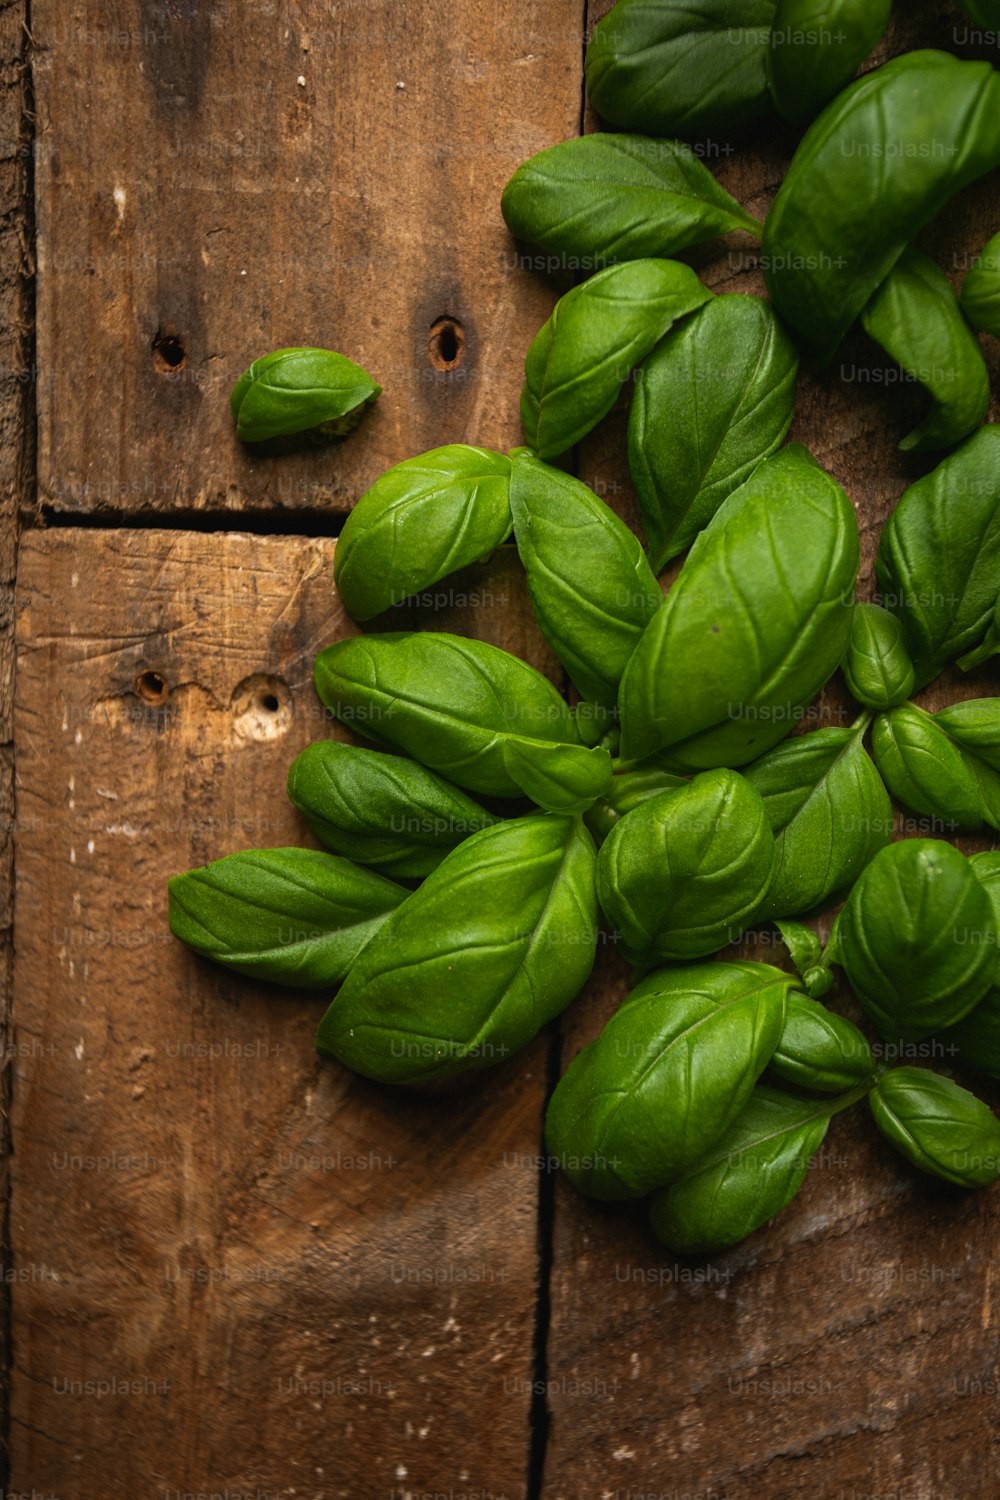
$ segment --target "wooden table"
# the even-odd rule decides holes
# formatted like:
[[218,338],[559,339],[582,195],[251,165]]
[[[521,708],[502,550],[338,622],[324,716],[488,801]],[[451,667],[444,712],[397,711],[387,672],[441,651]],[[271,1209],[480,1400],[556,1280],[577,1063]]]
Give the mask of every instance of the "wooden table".
[[[1000,1193],[962,1194],[919,1178],[885,1149],[862,1112],[837,1121],[800,1198],[775,1224],[711,1263],[660,1253],[638,1214],[583,1202],[541,1161],[541,1111],[555,1076],[625,993],[625,970],[608,945],[585,997],[520,1058],[444,1096],[418,1097],[374,1086],[317,1057],[310,1041],[323,1004],[220,973],[180,948],[166,930],[167,876],[238,848],[303,840],[283,787],[292,754],[330,728],[310,685],[313,654],[351,628],[331,588],[335,536],[349,506],[387,465],[451,439],[505,448],[516,442],[520,363],[556,291],[519,258],[498,214],[501,185],[526,155],[595,124],[581,109],[582,37],[608,4],[573,0],[297,0],[32,0],[1,7],[0,255],[0,609],[16,619],[16,700],[8,629],[0,656],[0,829],[10,1155],[3,1312],[10,1391],[2,1491],[71,1500],[177,1500],[189,1496],[602,1500],[973,1499],[1000,1494],[995,1454],[998,1333],[991,1306]],[[236,443],[226,403],[230,383],[254,355],[295,342],[340,347],[379,377],[386,392],[362,431],[341,447],[280,460],[254,458]],[[856,372],[890,370],[855,336],[832,372],[803,378],[796,430],[857,502],[868,592],[881,521],[922,465],[893,446],[922,398]],[[443,606],[403,620],[480,634],[558,674],[531,621],[519,568],[508,551],[460,578]],[[762,216],[794,146],[790,131],[766,128],[707,156],[725,186]],[[924,242],[957,275],[1000,218],[995,178],[961,195]],[[579,453],[578,473],[631,519],[619,413]],[[690,257],[716,290],[760,290],[754,244],[737,234]],[[887,50],[950,44],[967,29],[956,6],[920,3],[896,19]],[[820,700],[818,722],[837,722],[845,703],[835,685]],[[924,696],[932,704],[973,690],[957,677]]]

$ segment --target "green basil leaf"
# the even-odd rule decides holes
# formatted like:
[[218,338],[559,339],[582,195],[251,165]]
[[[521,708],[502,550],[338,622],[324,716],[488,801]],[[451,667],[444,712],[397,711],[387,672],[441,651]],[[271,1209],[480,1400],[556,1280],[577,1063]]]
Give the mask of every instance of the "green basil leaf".
[[807,121],[851,82],[861,62],[869,56],[883,34],[890,20],[891,0],[778,0],[771,36],[767,72],[771,95],[782,118],[794,123]]
[[770,1066],[784,1081],[802,1088],[834,1093],[846,1091],[874,1077],[877,1065],[870,1046],[861,1032],[852,1022],[828,1009],[814,998],[793,993],[789,995],[785,1025]]
[[906,646],[916,670],[918,688],[930,682],[947,664],[980,643],[991,624],[1000,590],[1000,425],[988,425],[929,473],[908,488],[884,526],[877,559],[877,574],[883,602],[901,618]]
[[774,0],[715,0],[707,6],[703,0],[622,0],[597,23],[586,52],[586,86],[595,111],[617,126],[654,135],[696,136],[745,124],[769,112],[771,103],[765,71],[775,7]]
[[525,568],[533,606],[543,633],[583,697],[614,709],[623,671],[644,630],[662,601],[661,591],[637,538],[609,507],[578,480],[530,457],[516,458],[509,495],[519,553]]
[[421,878],[438,866],[447,853],[472,833],[496,823],[497,819],[458,789],[413,760],[328,740],[309,745],[292,763],[286,788],[293,804],[302,812],[316,836],[336,853],[398,878]]
[[1000,829],[1000,698],[981,698],[955,704],[933,715],[933,723],[959,748],[965,764],[975,781],[981,805],[982,819],[995,829]]
[[[1000,338],[1000,233],[989,240],[965,278],[960,295],[960,305],[963,313],[973,327]],[[1000,16],[996,24],[1000,27]]]
[[759,462],[779,448],[792,421],[798,361],[794,348],[765,300],[732,293],[715,298],[669,332],[639,369],[629,423],[629,463],[653,565],[657,572],[671,558],[687,548],[724,502],[751,474]]
[[853,613],[851,635],[847,653],[843,663],[844,678],[850,691],[859,702],[871,708],[889,709],[905,701],[915,687],[915,670],[906,651],[901,620],[879,605],[858,602]]
[[508,496],[512,463],[505,455],[465,445],[449,445],[391,467],[359,501],[348,518],[335,548],[334,579],[345,606],[354,619],[364,622],[439,581],[449,574],[483,558],[504,542],[513,530]]
[[586,817],[587,825],[599,846],[621,819],[629,812],[664,791],[685,786],[688,782],[685,778],[654,768],[640,768],[632,772],[615,776],[612,785],[607,794],[590,808]]
[[708,964],[652,975],[619,1009],[597,1039],[576,1056],[554,1092],[546,1116],[546,1144],[580,1192],[604,1200],[640,1197],[687,1170],[706,1152],[742,1109],[781,1036],[792,977],[768,966],[745,962]]
[[398,909],[362,953],[320,1024],[316,1046],[365,1076],[394,1083],[429,1081],[499,1062],[525,1046],[545,1023],[562,1011],[587,980],[595,959],[597,934],[593,844],[585,829],[572,819],[542,814],[506,822],[473,835],[450,855]]
[[864,723],[853,729],[830,728],[797,737],[771,751],[745,770],[746,779],[761,794],[778,849],[773,881],[757,916],[762,920],[791,916],[813,910],[851,884],[877,851],[890,842],[893,829],[892,808],[885,789],[863,745]]
[[824,1141],[832,1112],[829,1102],[797,1098],[760,1085],[753,1092],[745,1109],[702,1160],[683,1178],[656,1195],[651,1206],[651,1225],[658,1239],[680,1253],[701,1253],[721,1250],[739,1242],[785,1209],[801,1187],[812,1159]]
[[837,920],[835,960],[843,967],[855,994],[883,1036],[890,1040],[917,1041],[962,1019],[988,991],[993,977],[997,953],[994,916],[990,900],[964,855],[947,842],[929,839],[907,839],[881,849],[856,882]]
[[959,748],[929,714],[909,703],[875,718],[872,741],[874,759],[881,776],[892,795],[912,811],[933,817],[955,829],[980,827],[984,817],[983,802],[975,775]]
[[323,703],[359,734],[407,754],[471,792],[515,798],[523,792],[506,767],[503,742],[511,736],[571,745],[579,743],[575,720],[553,684],[526,663],[493,645],[444,633],[424,631],[353,637],[328,647],[317,656],[314,668],[317,690]]
[[502,749],[505,770],[524,793],[541,807],[549,811],[567,813],[584,812],[600,797],[610,790],[613,778],[612,758],[605,748],[553,744],[510,735],[504,737]]
[[259,443],[308,431],[320,439],[335,440],[346,436],[359,424],[369,406],[377,400],[382,388],[360,367],[339,353],[319,348],[295,347],[278,350],[253,362],[236,383],[231,394],[231,409],[241,441]]
[[989,63],[960,61],[942,51],[914,51],[895,58],[850,85],[823,112],[803,137],[766,221],[762,245],[767,285],[776,310],[817,361],[827,363],[845,334],[908,245],[951,196],[1000,163],[1000,78]]
[[993,937],[998,946],[998,957],[992,985],[984,997],[962,1021],[942,1032],[940,1038],[942,1045],[950,1046],[963,1063],[993,1078],[1000,1078],[1000,851],[991,850],[972,856],[969,861],[970,867],[989,896],[993,910]]
[[861,313],[865,331],[913,378],[925,386],[933,402],[928,416],[898,446],[905,451],[928,451],[953,446],[971,434],[987,417],[990,399],[989,374],[978,341],[963,316],[948,277],[929,257],[910,247],[901,256]]
[[584,437],[612,408],[633,367],[642,360],[676,320],[700,306],[712,296],[689,267],[673,260],[643,259],[610,266],[564,295],[533,341],[524,366],[526,379],[521,398],[521,419],[527,441],[541,459],[556,458]]
[[775,846],[761,798],[748,782],[734,772],[716,769],[697,776],[687,785],[658,794],[622,817],[602,845],[598,861],[598,899],[604,913],[624,939],[627,954],[639,962],[655,959],[685,960],[706,955],[735,940],[754,917],[769,886],[775,861]]
[[668,751],[672,769],[698,770],[715,765],[739,766],[755,759],[787,735],[840,662],[849,639],[858,556],[857,522],[849,498],[800,445],[793,445],[761,463],[748,481],[727,500],[697,541],[660,610],[648,626],[624,674],[619,697],[623,758],[638,761]]
[[822,944],[817,934],[805,924],[793,920],[779,919],[775,923],[789,952],[798,974],[804,979],[805,975],[819,966],[822,959]]
[[293,847],[240,852],[169,880],[169,921],[172,932],[195,951],[241,973],[290,986],[328,988],[343,979],[362,950],[408,894],[405,889],[375,873],[328,854]]
[[654,141],[640,135],[593,133],[545,149],[520,166],[504,190],[501,207],[507,225],[517,238],[537,243],[550,252],[546,268],[596,270],[612,261],[675,255],[679,251],[737,228],[759,233],[762,227],[723,189],[689,146],[677,141]]
[[984,1187],[1000,1177],[1000,1123],[986,1104],[949,1079],[922,1068],[900,1067],[884,1072],[870,1098],[871,1112],[880,1131],[914,1166],[960,1187]]

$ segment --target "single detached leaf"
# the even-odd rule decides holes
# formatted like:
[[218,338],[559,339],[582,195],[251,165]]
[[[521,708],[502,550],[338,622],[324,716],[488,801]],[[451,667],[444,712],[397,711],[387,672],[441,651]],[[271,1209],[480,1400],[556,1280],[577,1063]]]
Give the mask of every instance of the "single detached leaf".
[[983,823],[984,809],[977,779],[961,750],[931,716],[912,704],[906,704],[878,717],[873,724],[872,745],[875,763],[886,786],[895,798],[912,811],[938,819],[954,828],[978,828]]
[[667,256],[736,228],[758,233],[761,226],[724,190],[690,147],[678,141],[655,141],[641,135],[593,133],[572,139],[540,152],[518,168],[504,190],[501,206],[507,224],[514,236],[540,245],[550,252],[551,269],[599,270],[612,261]]
[[848,650],[843,663],[844,678],[850,691],[862,705],[877,709],[889,709],[905,701],[915,687],[915,670],[906,651],[901,620],[879,605],[859,602],[855,607]]
[[318,838],[334,852],[398,878],[421,878],[435,868],[449,852],[471,834],[496,822],[496,818],[460,790],[411,759],[328,740],[309,745],[290,766],[287,793]]
[[657,571],[672,557],[686,549],[728,496],[747,479],[762,459],[779,449],[792,420],[798,362],[796,351],[764,299],[732,293],[715,298],[670,331],[639,369],[629,424],[629,463],[653,565]]
[[767,113],[771,104],[765,69],[776,7],[772,0],[715,0],[708,6],[701,0],[621,0],[595,27],[586,54],[586,84],[593,108],[605,119],[622,128],[639,130],[648,135],[698,136],[747,123]]
[[860,63],[868,57],[886,29],[891,14],[891,0],[778,0],[771,36],[767,70],[770,91],[779,112],[785,120],[795,123],[812,119],[822,107],[851,82]]
[[922,1068],[902,1067],[884,1072],[870,1098],[871,1111],[881,1133],[917,1168],[964,1188],[983,1187],[1000,1177],[1000,1124],[987,1104],[949,1079]]
[[546,1117],[546,1143],[576,1187],[591,1197],[610,1200],[639,1197],[681,1174],[699,1160],[745,1105],[781,1034],[792,977],[768,966],[746,962],[708,964],[651,975],[625,1002],[595,1041],[577,1055],[554,1092]]
[[382,388],[360,367],[339,353],[319,348],[295,347],[278,350],[253,362],[232,388],[230,404],[240,440],[257,443],[310,431],[320,439],[335,440],[346,436],[359,424],[368,407],[377,400]]
[[640,761],[662,752],[673,770],[697,770],[716,765],[741,766],[757,758],[789,733],[841,661],[850,633],[858,559],[858,529],[853,507],[841,488],[800,445],[792,445],[762,462],[748,481],[724,503],[689,555],[668,596],[645,631],[623,677],[619,698],[623,758]]
[[[962,311],[974,328],[1000,338],[1000,233],[989,240],[966,277],[961,290],[960,303]],[[1000,6],[996,25],[1000,28]]]
[[365,621],[439,581],[443,577],[488,555],[508,538],[513,527],[508,498],[511,464],[506,456],[479,448],[450,444],[391,467],[359,501],[348,518],[335,549],[334,579],[345,606],[355,620]]
[[852,1089],[875,1076],[876,1062],[871,1048],[860,1030],[849,1020],[829,1010],[818,1000],[792,992],[789,996],[785,1025],[770,1066],[784,1081],[805,1089],[836,1093]]
[[584,812],[600,797],[610,790],[613,778],[612,758],[605,748],[554,744],[510,735],[505,737],[502,746],[505,769],[524,793],[545,810],[566,813]]
[[982,424],[988,413],[990,397],[989,374],[978,341],[963,316],[951,284],[944,272],[927,256],[911,247],[904,252],[862,312],[862,323],[867,333],[912,377],[925,386],[933,403],[926,419],[898,445],[905,451],[930,451],[956,445]]
[[450,855],[403,904],[358,959],[319,1027],[317,1047],[363,1075],[390,1083],[423,1082],[500,1062],[525,1046],[548,1020],[560,1013],[587,980],[595,959],[597,935],[593,843],[585,829],[572,819],[542,814],[506,822],[473,835]]
[[197,952],[242,973],[290,986],[328,988],[342,980],[361,951],[408,894],[406,890],[377,874],[336,856],[295,847],[240,852],[176,877],[169,882],[169,919],[172,932]]
[[426,631],[353,637],[327,648],[318,655],[314,667],[317,691],[326,706],[359,734],[407,754],[470,791],[514,798],[523,790],[511,776],[504,760],[504,741],[511,736],[568,745],[579,744],[575,720],[561,696],[548,680],[523,661],[489,644],[444,633]]
[[614,709],[622,673],[644,630],[662,601],[662,594],[640,544],[629,528],[585,484],[531,457],[522,455],[514,460],[510,497],[519,554],[526,570],[533,607],[543,632],[583,697]]
[[526,378],[521,397],[521,419],[527,442],[541,459],[551,459],[565,452],[584,436],[611,410],[632,368],[642,360],[676,320],[700,306],[713,295],[688,266],[673,260],[645,259],[610,266],[564,295],[533,341],[524,366]]

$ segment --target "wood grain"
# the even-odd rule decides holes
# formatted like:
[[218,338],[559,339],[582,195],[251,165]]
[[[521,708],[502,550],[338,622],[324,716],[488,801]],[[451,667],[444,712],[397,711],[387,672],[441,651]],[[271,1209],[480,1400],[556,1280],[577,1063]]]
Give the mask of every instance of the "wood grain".
[[[25,537],[19,571],[17,1043],[11,1219],[15,1253],[12,1487],[78,1500],[175,1498],[188,1490],[306,1497],[401,1496],[437,1488],[499,1498],[525,1494],[536,1277],[537,1158],[546,1042],[444,1098],[377,1087],[318,1057],[311,1042],[324,1002],[232,976],[183,950],[166,929],[167,876],[240,848],[309,841],[283,790],[288,763],[303,745],[331,729],[310,682],[315,652],[350,628],[331,590],[332,542],[158,532],[65,530]],[[534,656],[518,573],[504,553],[486,577],[496,607],[475,616],[480,633]],[[441,621],[468,630],[471,609],[460,600]],[[157,680],[166,685],[158,702],[145,701]]]
[[[303,0],[290,9],[269,2],[121,0],[110,10],[98,0],[37,0],[32,9],[38,117],[39,359],[45,383],[40,415],[39,489],[43,501],[57,510],[144,513],[177,510],[346,510],[389,464],[456,439],[504,449],[519,440],[517,363],[553,302],[550,288],[519,266],[499,213],[501,186],[525,156],[578,130],[583,0],[425,0],[405,7],[392,0]],[[342,445],[279,459],[259,457],[237,444],[227,405],[230,385],[254,357],[296,343],[338,348],[371,371],[385,392],[361,433]],[[444,317],[464,330],[464,353],[453,369],[440,369],[431,358],[431,328]],[[159,336],[173,341],[174,368],[152,347]]]

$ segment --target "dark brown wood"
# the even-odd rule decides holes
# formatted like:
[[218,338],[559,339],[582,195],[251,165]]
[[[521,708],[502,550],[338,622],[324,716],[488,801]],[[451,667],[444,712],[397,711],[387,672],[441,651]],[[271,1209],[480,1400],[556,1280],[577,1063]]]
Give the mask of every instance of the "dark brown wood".
[[[39,259],[38,343],[46,390],[40,413],[39,489],[43,500],[58,510],[148,512],[195,509],[346,509],[388,465],[446,441],[465,440],[502,448],[519,441],[517,363],[552,303],[551,288],[518,265],[498,208],[502,184],[525,156],[578,130],[583,0],[472,0],[457,7],[442,0],[344,0],[336,6],[309,0],[291,7],[206,0],[125,0],[112,9],[94,0],[67,9],[61,0],[35,0],[32,23],[37,44]],[[229,387],[253,357],[295,343],[335,347],[359,362],[385,386],[362,434],[340,446],[276,460],[258,458],[237,443],[227,406]],[[432,333],[443,317],[462,325],[462,357],[449,370]]]

